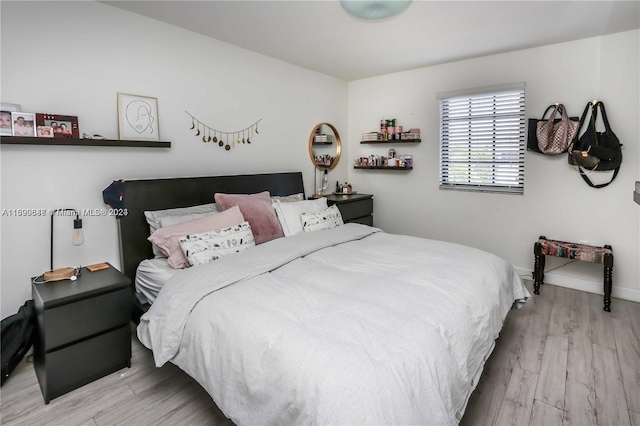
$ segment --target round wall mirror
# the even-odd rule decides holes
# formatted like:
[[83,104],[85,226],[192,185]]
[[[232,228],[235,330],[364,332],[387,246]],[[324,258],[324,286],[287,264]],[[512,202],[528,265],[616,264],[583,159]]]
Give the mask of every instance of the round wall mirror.
[[331,171],[338,163],[341,152],[341,140],[339,134],[334,126],[329,123],[319,123],[312,131],[309,140],[308,148],[311,161],[315,164],[317,169],[322,171],[326,170]]

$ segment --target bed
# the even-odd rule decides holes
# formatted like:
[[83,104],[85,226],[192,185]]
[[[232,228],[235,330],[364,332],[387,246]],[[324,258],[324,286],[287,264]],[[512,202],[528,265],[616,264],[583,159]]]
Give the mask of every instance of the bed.
[[[137,269],[142,261],[155,258],[152,245],[147,239],[149,235],[149,226],[144,216],[144,211],[180,208],[205,204],[213,202],[213,194],[217,192],[238,193],[248,193],[267,191],[274,195],[287,195],[305,192],[301,172],[284,172],[280,173],[272,173],[194,177],[129,180],[124,182],[124,206],[128,213],[117,221],[120,250],[120,262],[123,273],[135,283]],[[143,298],[136,297],[135,287],[132,283],[132,319],[137,323],[140,317],[149,308]]]
[[[471,247],[408,236],[388,234],[379,229],[359,224],[344,225],[277,238],[207,263],[183,269],[168,280],[149,309],[141,316],[137,331],[139,340],[152,351],[157,367],[171,361],[193,377],[206,389],[223,413],[237,424],[458,424],[510,309],[530,296],[512,266],[494,255]],[[147,240],[150,228],[141,216],[145,210],[211,203],[213,192],[253,194],[265,190],[281,196],[304,192],[300,173],[231,176],[192,179],[189,192],[181,179],[126,182],[126,206],[130,214],[121,220],[120,230],[125,274],[133,278],[138,264],[154,256]],[[143,251],[130,251],[135,242]]]

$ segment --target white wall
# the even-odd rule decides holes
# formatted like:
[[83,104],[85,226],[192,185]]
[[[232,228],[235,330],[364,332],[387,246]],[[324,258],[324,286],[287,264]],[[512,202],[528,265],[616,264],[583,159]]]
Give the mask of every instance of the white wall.
[[[302,171],[307,195],[313,192],[313,169],[307,150],[309,134],[318,122],[332,122],[340,132],[346,132],[347,83],[96,2],[1,2],[1,102],[22,104],[22,111],[78,115],[80,132],[100,134],[117,140],[116,92],[158,97],[160,138],[172,142],[171,149],[21,146],[1,145],[1,209],[36,208],[103,208],[102,191],[114,179],[127,179],[289,171]],[[49,217],[3,217],[1,221],[1,318],[10,315],[27,299],[31,298],[30,278],[49,269]],[[108,261],[119,267],[116,219],[112,217],[84,217],[85,244],[77,248],[70,245],[72,221],[56,217],[55,267]],[[242,145],[226,151],[216,145],[203,143],[189,130],[191,123],[185,109],[209,126],[225,131],[242,129],[261,118],[260,133],[251,145]],[[332,179],[346,180],[348,161],[343,161],[331,174]]]
[[[414,154],[414,169],[408,172],[359,170],[350,169],[349,178],[358,191],[374,194],[375,225],[387,231],[451,241],[485,249],[507,259],[529,277],[533,264],[533,244],[540,235],[568,241],[585,240],[592,244],[611,244],[614,250],[613,296],[640,301],[640,280],[639,207],[632,200],[634,181],[640,180],[639,93],[639,31],[632,31],[605,36],[441,65],[352,82],[349,86],[349,135],[342,139],[349,142],[350,152],[349,160],[371,154],[385,155],[387,147],[359,144],[361,133],[377,130],[380,118],[396,118],[404,128],[419,127],[422,133],[422,143],[416,146],[396,145],[397,154]],[[526,117],[539,117],[548,105],[557,102],[564,103],[571,115],[580,115],[586,103],[593,99],[604,100],[611,126],[623,144],[624,161],[616,182],[603,189],[591,189],[568,164],[565,156],[550,157],[528,152],[525,156],[525,192],[523,196],[447,191],[438,190],[439,144],[439,114],[436,93],[447,91],[503,84],[526,81]],[[602,266],[577,262],[547,275],[546,282],[602,293]],[[547,267],[561,265],[554,259],[548,259]]]

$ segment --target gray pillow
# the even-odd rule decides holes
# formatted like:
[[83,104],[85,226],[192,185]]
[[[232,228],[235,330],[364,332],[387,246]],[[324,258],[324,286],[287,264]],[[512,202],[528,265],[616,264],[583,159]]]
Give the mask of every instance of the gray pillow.
[[171,216],[183,216],[192,214],[215,213],[220,211],[218,207],[215,203],[208,203],[210,204],[199,205],[190,207],[151,211],[144,211],[145,217],[150,228],[150,234],[154,232],[157,229],[162,227],[159,221],[159,219]]
[[[212,214],[219,213],[220,211],[216,203],[208,203],[210,204],[199,205],[190,207],[151,211],[144,211],[145,217],[150,229],[150,234],[163,227],[196,219]],[[157,257],[165,257],[163,253],[154,245],[152,247],[154,255]]]
[[163,228],[169,226],[197,219],[219,213],[219,211],[213,212],[212,210],[211,212],[197,213],[193,213],[182,215],[173,215],[160,217],[157,221],[159,225],[157,229]]
[[297,193],[299,194],[294,194],[286,196],[272,196],[271,198],[272,202],[293,202],[302,201],[305,199],[303,193]]

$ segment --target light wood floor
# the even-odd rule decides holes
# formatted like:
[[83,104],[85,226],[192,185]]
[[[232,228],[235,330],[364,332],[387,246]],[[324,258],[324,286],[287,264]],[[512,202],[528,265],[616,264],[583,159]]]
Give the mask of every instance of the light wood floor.
[[[640,304],[614,299],[611,314],[602,311],[602,297],[547,284],[542,287],[541,295],[533,297],[522,309],[509,314],[493,354],[487,364],[481,380],[469,403],[462,425],[640,425]],[[32,365],[24,360],[0,390],[1,406],[0,422],[4,425],[206,425],[231,424],[218,409],[204,390],[192,379],[172,364],[156,370],[150,353],[134,337],[132,367],[119,371],[44,404]]]

